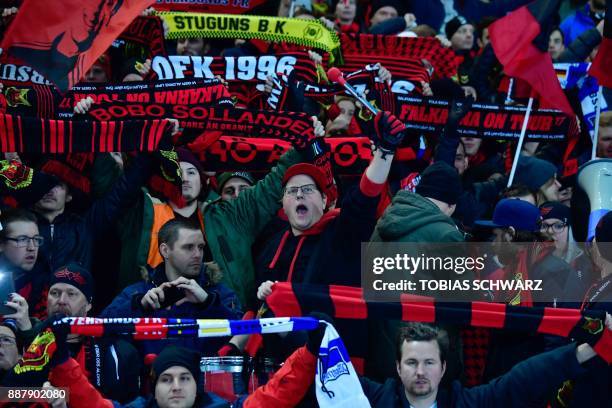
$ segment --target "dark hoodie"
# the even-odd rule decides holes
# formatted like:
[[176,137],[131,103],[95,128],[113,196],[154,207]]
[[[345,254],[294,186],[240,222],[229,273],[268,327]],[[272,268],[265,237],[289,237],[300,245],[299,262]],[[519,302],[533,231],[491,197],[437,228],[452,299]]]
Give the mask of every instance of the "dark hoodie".
[[378,222],[370,241],[377,242],[464,242],[464,236],[458,229],[451,217],[444,215],[433,202],[415,193],[403,190],[397,193],[392,202]]

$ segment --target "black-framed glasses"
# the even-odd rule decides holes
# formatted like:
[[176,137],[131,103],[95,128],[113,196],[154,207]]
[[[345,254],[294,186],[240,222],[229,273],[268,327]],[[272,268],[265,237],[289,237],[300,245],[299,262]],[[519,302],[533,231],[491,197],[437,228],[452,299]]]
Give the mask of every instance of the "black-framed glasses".
[[300,189],[303,195],[308,195],[313,194],[316,190],[317,192],[317,188],[315,184],[306,184],[308,185],[299,186],[295,186],[289,187],[284,190],[285,194],[293,197],[297,196],[299,190],[300,192]]
[[563,231],[563,230],[567,225],[567,223],[559,221],[552,224],[541,223],[540,226],[541,231],[559,233]]
[[36,235],[32,237],[27,236],[9,237],[5,237],[6,240],[13,241],[17,247],[27,247],[30,241],[32,242],[35,247],[41,247],[44,243],[44,236]]

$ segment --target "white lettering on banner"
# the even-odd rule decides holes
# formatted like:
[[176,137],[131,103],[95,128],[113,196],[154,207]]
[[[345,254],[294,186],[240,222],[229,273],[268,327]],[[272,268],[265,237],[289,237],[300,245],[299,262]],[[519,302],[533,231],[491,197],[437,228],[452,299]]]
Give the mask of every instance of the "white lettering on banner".
[[408,94],[412,92],[415,88],[415,86],[412,82],[405,80],[398,80],[393,82],[392,87],[392,92],[398,94]]
[[24,66],[11,64],[0,65],[0,79],[5,80],[21,82],[31,82],[37,84],[51,85],[51,82],[45,79],[42,75],[32,68],[28,66]]
[[[251,56],[230,57],[226,56],[222,60],[225,64],[223,78],[229,81],[237,80],[244,81],[253,80],[264,81],[267,76],[279,73],[287,75],[293,70],[298,58],[288,55],[282,56],[265,55],[257,57]],[[206,78],[211,79],[215,76],[211,69],[211,64],[215,63],[215,57],[205,56],[156,56],[152,62],[152,68],[161,80],[176,79],[182,79],[188,76],[194,78]],[[185,74],[189,71],[190,75]]]

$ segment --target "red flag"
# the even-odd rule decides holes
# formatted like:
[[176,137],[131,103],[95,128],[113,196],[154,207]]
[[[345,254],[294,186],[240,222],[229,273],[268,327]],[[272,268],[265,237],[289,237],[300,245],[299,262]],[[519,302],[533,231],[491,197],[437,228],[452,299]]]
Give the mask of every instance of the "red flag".
[[542,107],[550,107],[558,109],[571,116],[575,115],[560,85],[555,73],[551,58],[547,51],[548,37],[549,31],[543,27],[551,26],[552,18],[556,15],[560,0],[538,0],[528,5],[520,8],[497,21],[489,27],[489,32],[492,46],[497,57],[502,64],[507,75],[527,81],[536,93]]
[[85,73],[130,23],[134,19],[147,7],[156,0],[25,0],[16,17],[8,29],[1,46],[6,51],[30,65],[51,81],[62,91],[68,90],[83,77]]
[[612,88],[612,0],[607,0],[606,5],[606,15],[604,25],[603,38],[595,58],[589,70],[589,74],[594,77],[597,78],[599,85],[610,88]]

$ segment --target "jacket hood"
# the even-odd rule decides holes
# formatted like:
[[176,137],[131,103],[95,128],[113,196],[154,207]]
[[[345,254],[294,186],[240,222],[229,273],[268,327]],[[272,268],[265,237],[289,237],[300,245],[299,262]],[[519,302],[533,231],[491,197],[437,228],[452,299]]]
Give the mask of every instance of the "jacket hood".
[[380,237],[384,241],[394,241],[411,234],[423,228],[427,228],[434,224],[444,223],[456,228],[454,221],[449,217],[442,213],[437,206],[427,199],[417,194],[403,190],[396,194],[392,201],[392,205],[388,207],[378,222],[376,229]]

